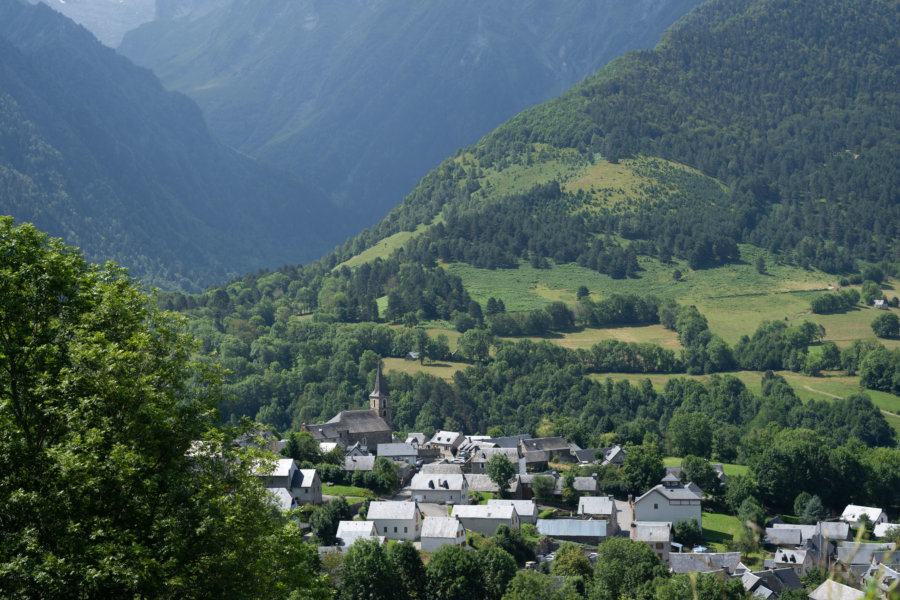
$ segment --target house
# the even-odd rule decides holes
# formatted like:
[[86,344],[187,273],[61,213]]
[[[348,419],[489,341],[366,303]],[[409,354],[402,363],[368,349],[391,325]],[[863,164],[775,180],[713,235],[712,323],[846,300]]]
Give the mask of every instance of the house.
[[802,589],[803,585],[792,568],[776,569],[753,572],[746,572],[740,576],[745,589],[755,597],[776,600],[785,592]]
[[416,502],[374,501],[370,503],[366,519],[374,523],[378,534],[390,539],[414,541],[420,539],[422,520],[422,514]]
[[369,455],[364,456],[349,456],[345,457],[343,465],[343,470],[352,472],[359,471],[367,472],[373,470],[376,457]]
[[741,552],[723,552],[721,553],[670,553],[669,562],[672,572],[676,574],[683,574],[692,572],[707,573],[712,573],[716,572],[729,577],[742,575],[749,571],[741,562]]
[[423,523],[421,535],[421,549],[426,552],[433,552],[442,546],[447,545],[463,546],[466,541],[466,537],[465,530],[460,520],[454,517],[425,517]]
[[885,299],[876,299],[874,300],[873,301],[873,306],[878,309],[884,310],[888,310],[890,308],[889,307]]
[[581,448],[575,444],[571,444],[561,437],[550,437],[544,438],[524,439],[520,440],[520,451],[524,454],[528,452],[545,452],[549,460],[558,460],[564,462],[573,462],[575,459],[571,452],[581,450]]
[[811,551],[804,549],[799,549],[777,548],[772,559],[767,559],[764,563],[766,567],[777,568],[790,568],[800,577],[804,576],[812,569],[816,567],[818,562]]
[[577,514],[583,519],[602,520],[606,522],[609,535],[614,535],[618,532],[617,517],[617,510],[614,498],[611,496],[583,496],[579,498],[579,502]]
[[810,600],[861,600],[865,598],[865,594],[861,591],[845,585],[835,582],[834,580],[828,579],[808,595]]
[[[723,483],[727,480],[727,478],[724,472],[724,466],[720,463],[710,463],[710,467],[712,467],[718,479]],[[681,466],[665,466],[666,475],[672,474],[680,480],[683,470]]]
[[893,588],[900,589],[900,572],[896,569],[889,567],[880,562],[871,564],[867,572],[863,575],[861,583],[866,587],[870,582],[874,581],[878,589],[887,597],[887,593]]
[[585,544],[595,546],[606,539],[608,534],[605,521],[593,521],[578,519],[538,519],[536,525],[537,530],[540,535],[559,540]]
[[668,480],[664,479],[664,483],[655,486],[633,501],[634,521],[662,521],[674,523],[680,520],[688,520],[695,518],[702,531],[702,514],[701,495],[692,484],[682,485],[673,481],[671,477],[667,476]]
[[299,503],[292,493],[284,488],[268,488],[267,490],[274,498],[276,504],[281,510],[285,511],[294,509],[298,507]]
[[838,544],[836,561],[847,570],[860,573],[864,571],[853,567],[865,566],[866,568],[871,564],[884,558],[884,555],[892,553],[896,548],[895,544],[886,542],[876,543],[857,543],[853,541],[846,541]]
[[357,441],[345,450],[345,456],[349,457],[352,456],[358,457],[363,456],[369,456],[368,447]]
[[423,465],[420,470],[420,473],[425,474],[463,474],[463,469],[461,464],[455,463],[445,462],[441,462],[431,463]]
[[442,456],[456,456],[460,445],[464,442],[465,438],[461,432],[442,431],[435,432],[428,445],[434,448],[438,448],[441,452]]
[[668,565],[671,548],[673,529],[671,522],[648,521],[635,521],[631,523],[630,538],[635,541],[646,543],[654,552],[662,563]]
[[360,539],[378,539],[383,544],[385,536],[379,536],[375,524],[371,521],[340,521],[336,535],[340,545],[346,548],[350,546],[356,541]]
[[417,448],[410,444],[404,443],[389,443],[387,444],[379,444],[377,447],[377,455],[386,457],[394,461],[400,461],[405,462],[410,465],[415,465],[418,453]]
[[518,434],[520,435],[508,436],[503,436],[490,438],[490,447],[509,448],[519,448],[521,440],[531,439],[531,434]]
[[333,451],[337,448],[340,448],[340,445],[336,442],[319,442],[319,449],[321,454],[327,454]]
[[322,483],[320,477],[315,469],[299,469],[302,477],[300,484],[291,490],[295,495],[300,504],[310,504],[317,505],[322,504]]
[[[500,493],[499,487],[487,474],[465,474],[469,492],[482,492],[496,494]],[[521,498],[521,490],[518,475],[509,481],[506,492],[516,499]]]
[[[575,477],[573,483],[573,489],[581,494],[596,494],[598,490],[598,485],[597,480],[592,477]],[[554,491],[554,496],[561,496],[565,485],[564,478],[558,476]]]
[[809,542],[819,534],[826,540],[836,540],[841,541],[850,539],[850,525],[842,521],[820,522],[815,525],[798,525],[782,523],[776,523],[766,529],[766,537],[770,544],[778,546],[799,546]]
[[526,451],[522,453],[522,460],[525,464],[526,472],[543,471],[547,469],[551,457],[548,452],[536,450],[537,451]]
[[593,464],[597,462],[597,456],[598,452],[602,454],[603,448],[587,448],[589,449],[574,450],[571,452],[575,461],[583,465]]
[[531,500],[518,500],[496,499],[489,499],[487,506],[504,506],[508,505],[514,507],[519,517],[520,524],[536,524],[539,513],[535,502]]
[[458,504],[467,504],[469,488],[464,475],[419,473],[413,477],[409,486],[413,500],[419,502]]
[[888,522],[888,517],[884,510],[880,508],[862,506],[850,504],[844,510],[840,519],[848,523],[855,528],[859,528],[861,519],[864,514],[868,517],[869,524],[873,526],[882,523]]
[[391,427],[391,409],[386,386],[383,380],[382,369],[379,362],[376,374],[375,386],[369,397],[370,406],[369,410],[360,410],[342,411],[326,423],[320,424],[304,424],[300,428],[312,434],[317,441],[336,442],[347,448],[357,442],[367,446],[374,447],[381,443],[391,443],[393,438]]
[[421,354],[420,352],[416,351],[410,351],[404,356],[404,360],[409,361],[416,361],[420,360]]
[[494,455],[505,455],[519,472],[521,454],[518,448],[483,448],[473,453],[469,463],[469,471],[474,474],[486,474],[485,465]]
[[883,538],[888,536],[890,529],[896,529],[898,534],[900,534],[900,524],[894,523],[880,523],[874,527],[874,536],[877,538]]
[[604,449],[604,454],[601,463],[602,466],[620,466],[624,464],[626,453],[625,449],[622,446],[617,445]]
[[450,516],[458,518],[465,529],[492,537],[499,526],[504,525],[516,530],[520,529],[520,522],[518,514],[515,508],[509,505],[500,506],[478,505],[455,505]]
[[409,433],[406,438],[405,443],[413,445],[417,448],[424,447],[428,439],[424,433]]
[[772,527],[766,529],[765,543],[777,546],[800,546],[803,538],[801,530],[791,527],[784,527],[778,528]]

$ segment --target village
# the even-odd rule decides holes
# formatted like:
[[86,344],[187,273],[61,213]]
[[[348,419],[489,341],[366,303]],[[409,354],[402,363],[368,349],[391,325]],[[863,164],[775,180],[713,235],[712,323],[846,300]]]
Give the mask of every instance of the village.
[[[573,476],[575,466],[582,472],[593,466],[619,468],[625,463],[627,448],[619,446],[583,449],[561,437],[533,438],[527,434],[494,437],[464,434],[458,431],[436,431],[433,436],[410,432],[403,441],[392,433],[390,400],[379,365],[369,410],[343,411],[326,423],[305,425],[303,429],[317,442],[323,454],[340,452],[343,458],[342,470],[349,475],[371,473],[380,457],[388,459],[396,472],[399,488],[377,499],[354,505],[355,519],[338,521],[333,544],[319,547],[320,557],[339,556],[358,540],[373,539],[383,545],[392,540],[412,542],[426,556],[444,545],[468,546],[473,536],[492,537],[500,531],[515,531],[535,540],[535,560],[526,562],[524,569],[546,569],[562,543],[576,543],[593,564],[598,546],[610,538],[623,537],[649,545],[661,563],[673,573],[712,573],[724,578],[737,578],[754,597],[772,599],[804,587],[801,579],[818,569],[830,575],[807,596],[812,600],[865,598],[862,588],[875,585],[884,598],[900,578],[900,554],[895,551],[900,524],[891,524],[883,508],[848,505],[841,515],[808,524],[788,522],[776,514],[757,530],[764,560],[761,569],[745,566],[740,551],[711,551],[700,543],[689,545],[676,541],[676,529],[689,522],[702,534],[704,504],[711,496],[692,481],[685,481],[682,467],[668,465],[661,480],[638,496],[617,497],[600,493],[597,476]],[[293,458],[277,458],[272,469],[258,474],[280,508],[287,511],[318,506],[336,499],[315,469],[301,469]],[[287,441],[263,436],[262,446],[279,453]],[[718,486],[728,479],[721,464],[713,464]],[[868,527],[870,540],[861,541]]]

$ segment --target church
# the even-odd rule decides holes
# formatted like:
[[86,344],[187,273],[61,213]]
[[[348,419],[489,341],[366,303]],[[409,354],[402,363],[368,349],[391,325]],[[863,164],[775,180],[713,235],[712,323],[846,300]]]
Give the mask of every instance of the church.
[[379,444],[392,443],[391,412],[388,393],[383,378],[381,363],[378,364],[374,388],[369,396],[370,408],[366,410],[358,410],[342,411],[326,423],[320,424],[306,424],[302,426],[302,431],[308,431],[318,442],[335,442],[346,448],[358,442],[362,445],[375,450]]

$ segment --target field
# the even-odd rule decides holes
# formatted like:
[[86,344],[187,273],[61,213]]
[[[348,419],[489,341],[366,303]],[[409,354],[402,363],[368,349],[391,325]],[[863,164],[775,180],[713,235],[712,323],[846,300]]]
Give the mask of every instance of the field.
[[401,247],[411,238],[425,231],[429,227],[426,225],[420,225],[414,232],[402,231],[379,241],[376,245],[369,248],[359,254],[340,264],[334,268],[339,268],[345,266],[352,268],[379,258],[385,259],[395,250]]
[[467,363],[451,362],[450,361],[434,363],[428,362],[424,365],[420,365],[419,361],[409,361],[399,358],[385,358],[383,361],[385,370],[389,372],[401,372],[413,376],[418,372],[424,372],[447,381],[451,381],[454,373],[459,370],[463,370],[469,366]]
[[579,331],[564,333],[547,338],[529,338],[536,341],[547,339],[563,347],[574,349],[587,349],[600,342],[607,339],[613,339],[625,342],[640,343],[650,343],[657,344],[669,349],[676,350],[682,348],[675,331],[666,329],[660,325],[635,327],[602,328],[598,329],[586,328]]
[[349,502],[353,502],[367,498],[375,499],[376,495],[372,491],[365,488],[351,486],[333,485],[326,484],[322,486],[322,492],[324,495],[337,496],[344,496]]
[[[748,471],[748,467],[744,465],[731,464],[727,463],[723,463],[723,469],[726,476],[741,475],[746,475]],[[682,458],[678,457],[665,457],[663,461],[665,466],[680,466],[682,462]]]

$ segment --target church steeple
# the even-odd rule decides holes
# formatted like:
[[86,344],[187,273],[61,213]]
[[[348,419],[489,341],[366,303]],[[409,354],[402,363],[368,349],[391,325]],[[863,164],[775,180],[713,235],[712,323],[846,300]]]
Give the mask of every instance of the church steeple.
[[384,383],[383,378],[381,362],[379,361],[377,368],[375,383],[374,388],[369,397],[370,401],[370,408],[390,426],[392,425],[391,420],[391,412],[386,384]]

